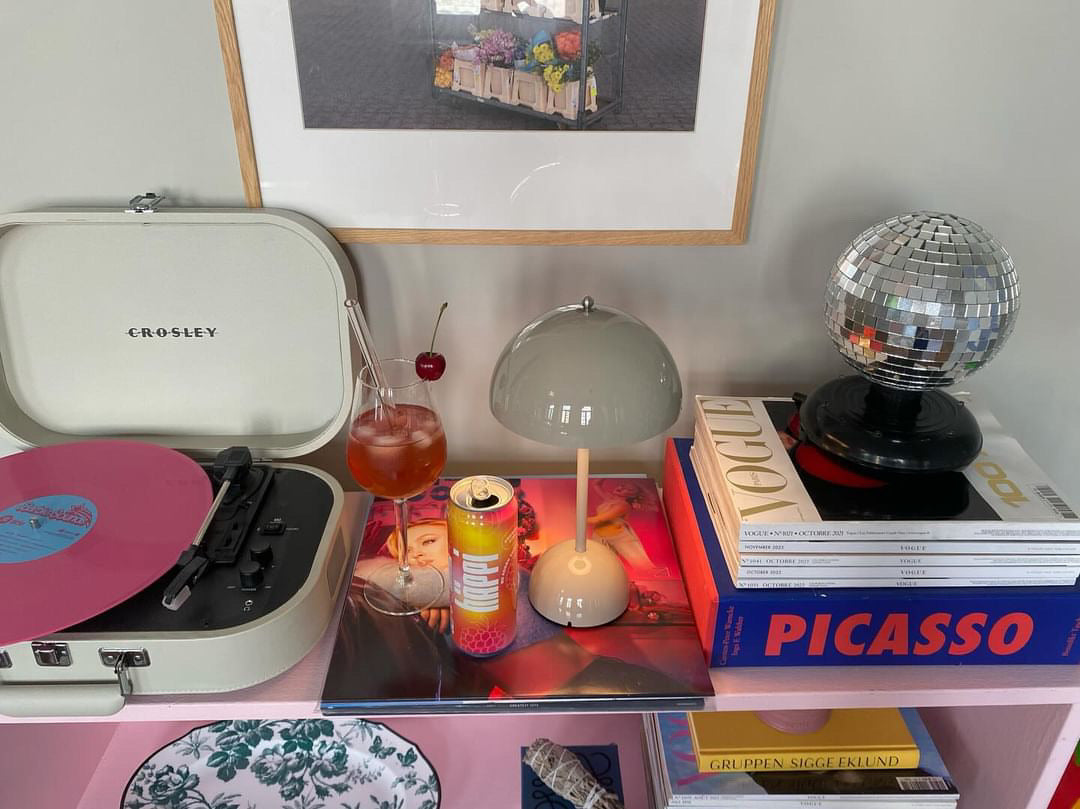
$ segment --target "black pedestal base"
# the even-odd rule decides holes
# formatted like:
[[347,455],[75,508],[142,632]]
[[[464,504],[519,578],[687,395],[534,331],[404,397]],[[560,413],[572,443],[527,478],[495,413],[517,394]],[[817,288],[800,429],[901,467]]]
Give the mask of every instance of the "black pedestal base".
[[981,451],[982,437],[977,422],[962,402],[939,390],[916,392],[895,390],[873,383],[861,376],[848,376],[828,382],[814,391],[802,405],[800,413],[801,430],[814,445],[844,460],[872,470],[905,473],[934,473],[959,469],[971,463]]

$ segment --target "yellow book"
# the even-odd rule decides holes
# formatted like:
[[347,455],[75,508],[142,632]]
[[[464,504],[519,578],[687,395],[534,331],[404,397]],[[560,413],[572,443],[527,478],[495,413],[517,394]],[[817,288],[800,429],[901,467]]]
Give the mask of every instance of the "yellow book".
[[919,750],[900,711],[896,709],[835,709],[823,728],[813,733],[795,734],[781,732],[764,723],[753,712],[690,712],[690,729],[699,770],[703,773],[779,770],[796,771],[856,769],[911,769],[919,767]]

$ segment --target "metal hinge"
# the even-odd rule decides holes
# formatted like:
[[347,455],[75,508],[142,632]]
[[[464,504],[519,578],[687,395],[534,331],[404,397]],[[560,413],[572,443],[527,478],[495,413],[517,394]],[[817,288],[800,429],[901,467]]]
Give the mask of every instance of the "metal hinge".
[[149,191],[141,195],[137,195],[130,200],[127,207],[124,212],[135,214],[154,213],[165,197]]
[[99,654],[102,664],[110,667],[115,666],[118,661],[124,660],[126,667],[135,668],[150,666],[150,659],[146,649],[114,649],[100,648]]
[[71,665],[70,649],[67,643],[33,641],[32,646],[32,651],[38,665],[44,667],[66,667]]
[[130,696],[133,691],[133,684],[128,669],[146,667],[150,665],[150,659],[146,649],[107,649],[101,648],[98,653],[103,664],[112,668],[117,678],[120,692],[124,696]]

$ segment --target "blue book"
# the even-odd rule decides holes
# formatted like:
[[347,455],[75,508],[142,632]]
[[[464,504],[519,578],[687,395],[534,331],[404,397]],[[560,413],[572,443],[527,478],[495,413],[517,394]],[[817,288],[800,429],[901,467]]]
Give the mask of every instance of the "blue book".
[[816,589],[735,589],[690,459],[691,438],[668,441],[665,469],[664,499],[702,644],[712,666],[819,665],[1063,664],[1078,661],[1077,637],[1080,632],[1080,586],[1034,587]]

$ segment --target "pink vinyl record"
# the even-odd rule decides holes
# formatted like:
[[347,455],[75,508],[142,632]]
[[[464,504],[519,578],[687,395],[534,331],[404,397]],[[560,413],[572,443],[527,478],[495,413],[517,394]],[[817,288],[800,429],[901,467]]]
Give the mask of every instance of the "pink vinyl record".
[[119,440],[99,440],[38,448],[0,459],[0,645],[29,640],[64,629],[100,613],[142,590],[171,568],[195,536],[213,501],[209,477],[196,462],[176,451],[152,444]]

